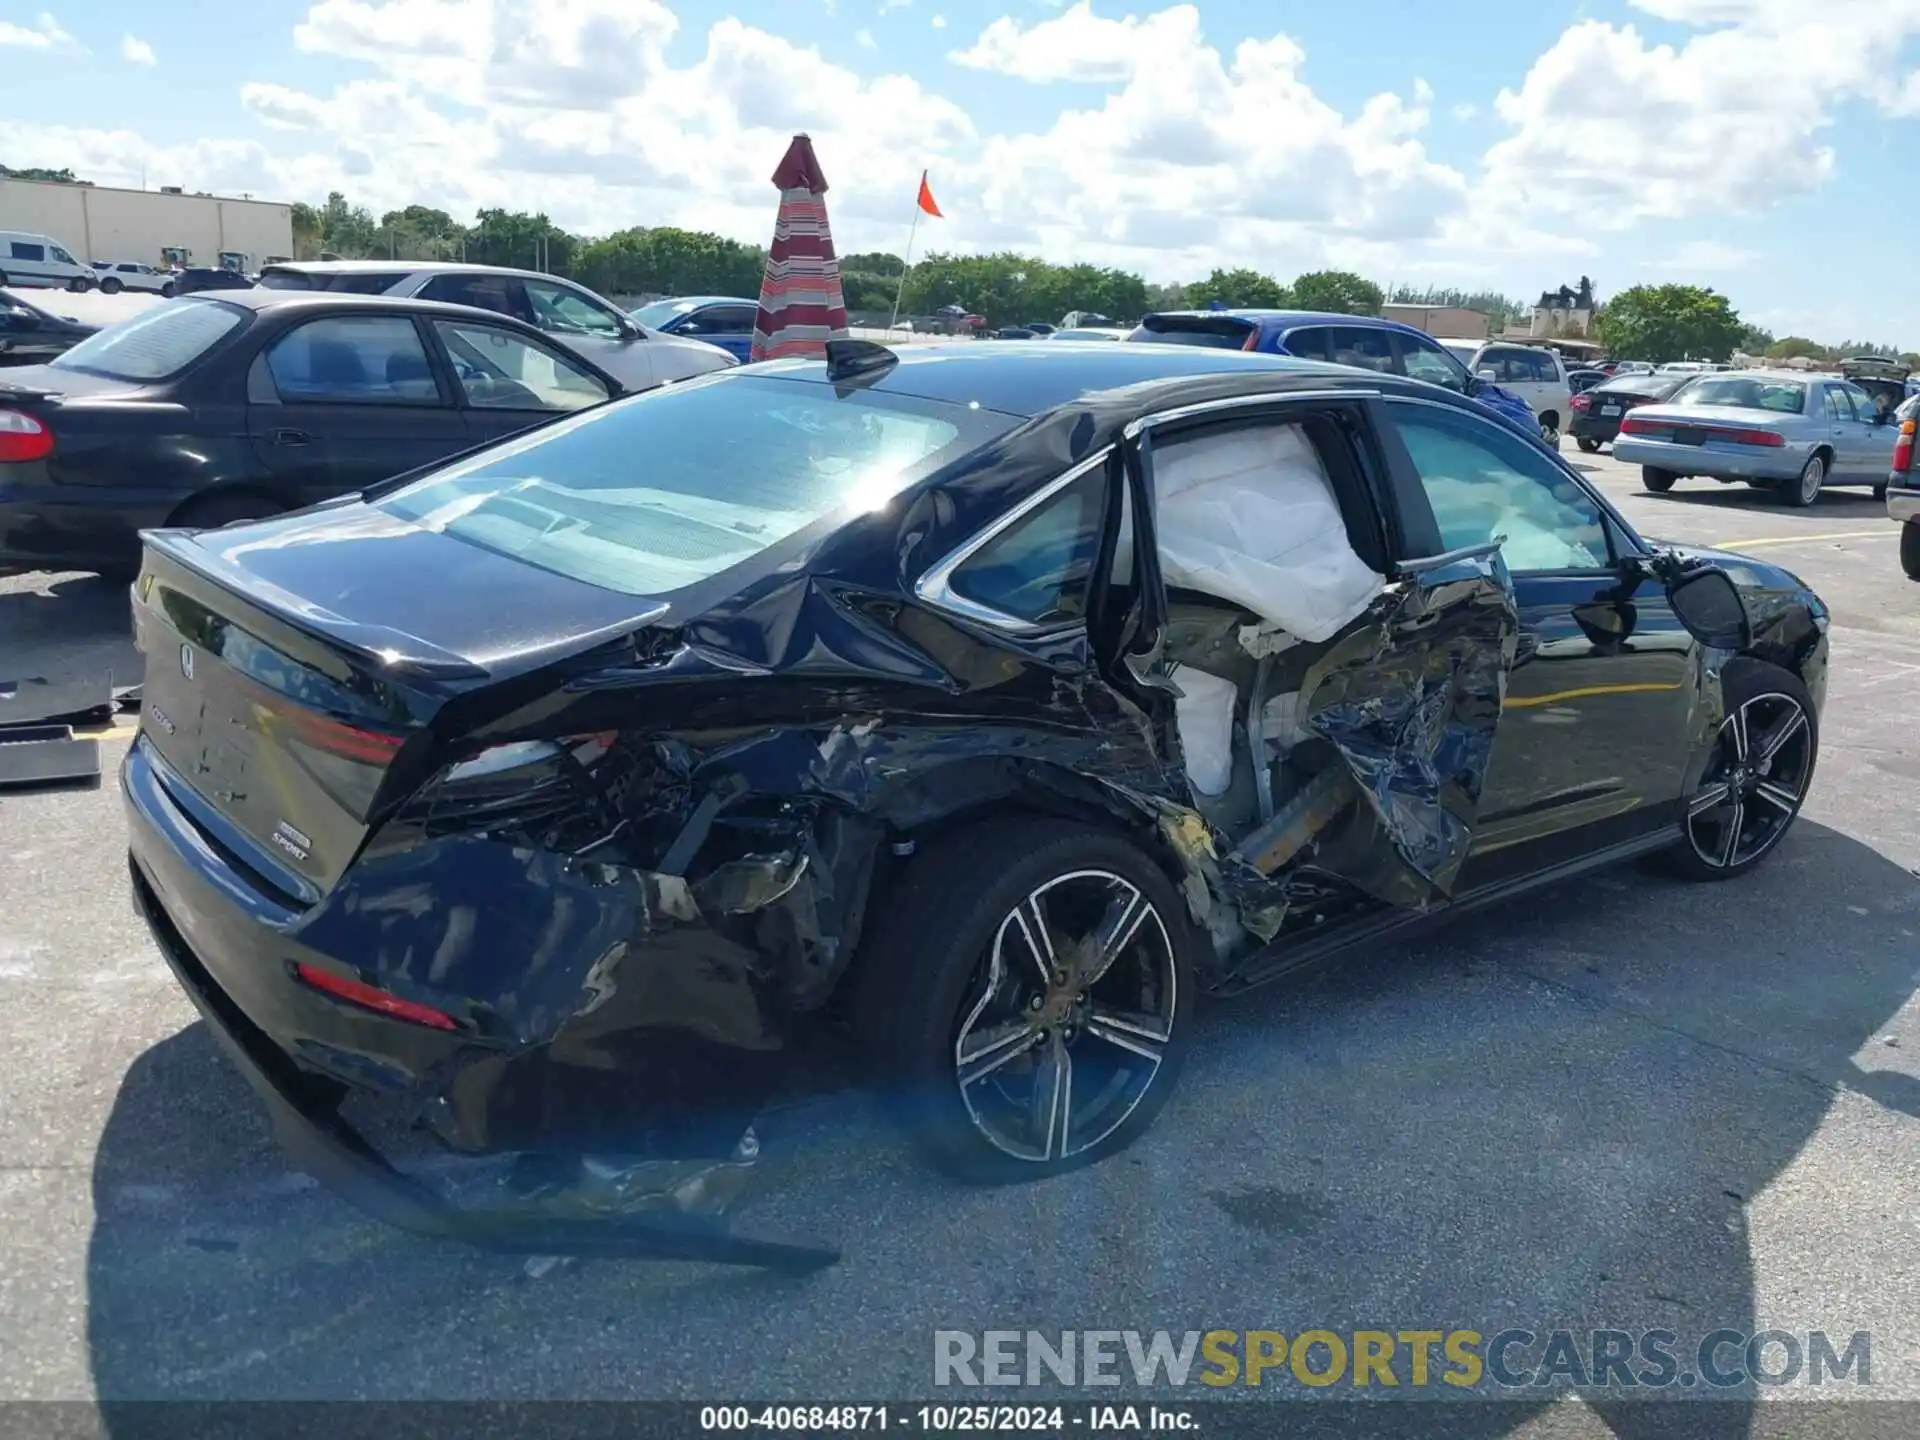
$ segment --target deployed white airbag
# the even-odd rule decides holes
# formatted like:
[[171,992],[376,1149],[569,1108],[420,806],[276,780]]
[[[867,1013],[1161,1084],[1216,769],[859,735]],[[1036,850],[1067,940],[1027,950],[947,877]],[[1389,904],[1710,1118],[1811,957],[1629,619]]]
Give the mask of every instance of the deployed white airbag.
[[1188,777],[1199,794],[1212,797],[1225,793],[1231,782],[1233,762],[1232,737],[1237,688],[1232,681],[1194,668],[1175,665],[1170,675],[1181,691],[1175,703],[1176,722]]
[[1362,612],[1381,590],[1384,582],[1352,549],[1331,483],[1312,444],[1297,426],[1267,426],[1169,443],[1156,449],[1153,460],[1160,556],[1166,584],[1229,599],[1308,642],[1325,641]]

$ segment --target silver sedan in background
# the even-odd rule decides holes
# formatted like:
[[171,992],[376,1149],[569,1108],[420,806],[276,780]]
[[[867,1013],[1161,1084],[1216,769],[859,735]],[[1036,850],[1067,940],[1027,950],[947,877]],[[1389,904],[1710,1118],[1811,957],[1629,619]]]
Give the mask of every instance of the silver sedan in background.
[[1890,410],[1858,386],[1839,377],[1757,370],[1705,374],[1681,387],[1666,403],[1637,407],[1623,421],[1613,449],[1616,459],[1641,465],[1646,489],[1665,493],[1679,480],[1696,476],[1775,489],[1783,502],[1795,506],[1811,505],[1824,484],[1868,484],[1879,492],[1885,487],[1897,432]]

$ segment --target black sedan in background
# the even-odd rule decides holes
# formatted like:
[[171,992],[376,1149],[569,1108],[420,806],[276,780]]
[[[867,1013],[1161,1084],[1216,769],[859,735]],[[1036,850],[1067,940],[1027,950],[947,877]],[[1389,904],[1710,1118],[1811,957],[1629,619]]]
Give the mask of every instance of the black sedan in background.
[[[1145,1130],[1173,1087],[1199,993],[1226,994],[1605,863],[1657,852],[1683,877],[1728,881],[1759,866],[1792,824],[1815,769],[1827,611],[1792,575],[1759,560],[1648,543],[1573,468],[1463,397],[1402,377],[1245,352],[1113,344],[883,347],[845,340],[822,360],[779,360],[646,393],[305,513],[212,531],[151,531],[133,599],[146,706],[123,772],[135,897],[175,974],[267,1105],[300,1164],[389,1221],[508,1248],[628,1250],[781,1263],[799,1258],[643,1213],[651,1164],[746,1164],[764,1105],[823,1074],[820,1046],[839,1037],[938,1163],[973,1180],[1040,1178],[1111,1155]],[[427,1184],[389,1168],[338,1107],[352,1093],[354,1116],[412,1117],[466,1159]]]
[[1616,376],[1573,396],[1570,403],[1572,417],[1570,431],[1580,449],[1588,453],[1597,452],[1603,443],[1611,443],[1618,435],[1622,418],[1630,410],[1641,405],[1664,402],[1673,397],[1679,389],[1697,377],[1697,373],[1664,374],[1631,373]]
[[97,333],[100,327],[55,314],[30,303],[7,291],[0,290],[0,365],[36,364],[61,354],[79,342]]
[[0,372],[0,568],[130,571],[138,564],[140,528],[163,525],[213,525],[278,513],[351,491],[623,393],[617,381],[531,327],[496,313],[426,301],[259,289],[167,300],[75,344],[48,363]]

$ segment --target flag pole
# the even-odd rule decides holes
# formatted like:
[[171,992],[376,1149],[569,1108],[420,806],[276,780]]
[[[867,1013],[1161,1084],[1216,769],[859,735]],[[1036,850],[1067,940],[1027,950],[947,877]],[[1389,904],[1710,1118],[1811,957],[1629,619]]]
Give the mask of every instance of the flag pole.
[[[895,328],[904,292],[904,286],[911,267],[911,257],[914,240],[917,229],[917,222],[921,209],[917,192],[902,273],[896,293],[896,298],[888,328],[889,333]],[[924,188],[927,173],[923,170],[922,184]]]

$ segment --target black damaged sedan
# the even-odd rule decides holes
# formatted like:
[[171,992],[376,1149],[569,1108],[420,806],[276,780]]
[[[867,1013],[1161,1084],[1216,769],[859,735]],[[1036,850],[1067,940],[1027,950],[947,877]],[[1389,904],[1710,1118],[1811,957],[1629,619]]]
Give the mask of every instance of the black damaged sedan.
[[[1646,542],[1559,458],[1442,390],[1393,377],[1275,357],[1158,346],[883,348],[836,341],[826,361],[776,361],[623,401],[345,499],[224,530],[148,532],[134,606],[147,669],[140,733],[124,765],[134,895],[177,976],[263,1099],[295,1161],[385,1220],[498,1248],[683,1255],[803,1267],[826,1255],[738,1237],[696,1204],[641,1205],[636,1175],[655,1164],[743,1164],[756,1150],[755,1116],[831,1046],[851,1049],[936,1161],[980,1181],[1041,1177],[1112,1154],[1148,1128],[1173,1087],[1194,1003],[1600,865],[1646,855],[1700,881],[1745,875],[1781,841],[1812,781],[1827,660],[1826,609],[1792,574],[1751,559]],[[405,1114],[497,1182],[426,1182],[395,1167],[344,1116],[362,1102]]]

